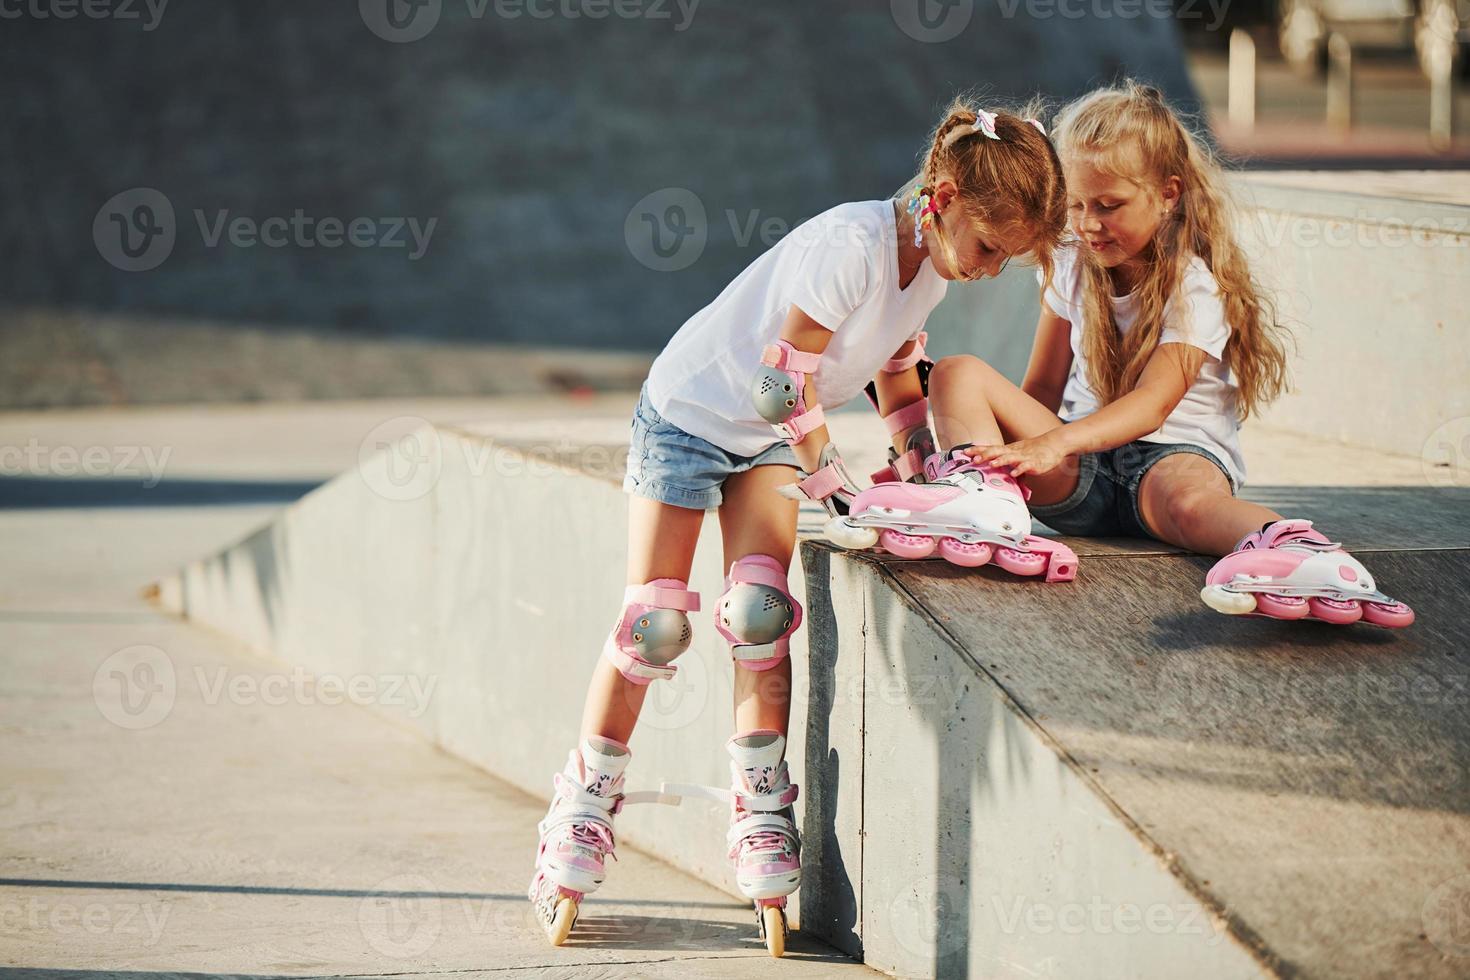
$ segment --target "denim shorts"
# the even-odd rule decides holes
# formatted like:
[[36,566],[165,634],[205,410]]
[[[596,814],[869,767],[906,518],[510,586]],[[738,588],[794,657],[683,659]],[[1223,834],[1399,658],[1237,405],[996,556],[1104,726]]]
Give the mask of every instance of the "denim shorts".
[[645,383],[633,415],[627,469],[623,485],[625,492],[675,506],[701,510],[716,508],[722,503],[722,485],[728,477],[760,465],[774,464],[800,468],[794,453],[785,441],[777,441],[754,457],[738,456],[681,429],[658,414],[649,402]]
[[1152,466],[1168,456],[1181,453],[1200,455],[1214,463],[1226,477],[1227,484],[1233,487],[1228,471],[1218,457],[1204,448],[1192,445],[1147,442],[1139,440],[1108,451],[1084,454],[1079,457],[1079,477],[1077,486],[1069,497],[1057,503],[1029,506],[1031,514],[1059,533],[1068,536],[1100,537],[1109,536],[1156,537],[1145,525],[1139,508],[1138,495],[1143,478]]

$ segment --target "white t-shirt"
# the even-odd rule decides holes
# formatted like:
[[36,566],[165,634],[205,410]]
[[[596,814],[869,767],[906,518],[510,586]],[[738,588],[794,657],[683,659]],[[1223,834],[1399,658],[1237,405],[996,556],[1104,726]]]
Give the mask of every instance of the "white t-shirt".
[[[1193,385],[1157,431],[1140,438],[1148,442],[1195,445],[1207,449],[1224,463],[1237,490],[1244,480],[1245,468],[1238,441],[1237,386],[1221,357],[1231,333],[1216,280],[1200,256],[1193,256],[1183,275],[1178,294],[1167,303],[1160,343],[1183,343],[1201,349],[1208,355]],[[1084,304],[1077,248],[1068,244],[1054,252],[1054,279],[1044,298],[1048,308],[1071,323],[1070,340],[1073,359],[1059,414],[1064,421],[1074,421],[1098,410],[1100,402],[1087,381],[1087,366],[1082,346]],[[1127,333],[1137,318],[1137,296],[1111,297],[1115,320],[1121,333]]]
[[647,386],[654,411],[682,429],[739,456],[753,457],[779,440],[754,408],[751,389],[764,347],[777,341],[790,307],[794,305],[833,333],[814,378],[816,397],[828,411],[856,397],[906,341],[915,338],[948,285],[926,259],[906,289],[898,286],[897,235],[893,201],[883,200],[841,204],[799,225],[751,264],[711,302],[683,325],[652,365]]

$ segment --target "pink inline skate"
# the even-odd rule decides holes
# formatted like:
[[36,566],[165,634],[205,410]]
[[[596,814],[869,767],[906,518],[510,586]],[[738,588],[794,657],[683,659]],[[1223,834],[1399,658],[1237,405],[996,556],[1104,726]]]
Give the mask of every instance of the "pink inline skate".
[[1044,574],[1047,582],[1071,581],[1077,574],[1077,555],[1063,543],[1031,534],[1032,525],[1026,502],[1029,492],[1005,471],[974,460],[958,449],[929,456],[923,464],[928,484],[882,482],[855,496],[849,514],[831,519],[824,528],[825,538],[842,548],[860,549],[876,547],[904,558],[924,558],[938,550],[939,556],[956,565],[975,567],[991,561],[1006,571],[1027,577]]
[[536,869],[528,895],[553,945],[560,946],[573,929],[582,897],[601,886],[605,875],[605,859],[613,854],[615,846],[612,820],[623,804],[623,773],[631,756],[627,746],[609,739],[586,739],[579,750],[570,751],[565,769],[554,776],[555,795],[545,818],[538,824],[539,842]]
[[616,855],[612,821],[625,805],[649,803],[679,805],[681,798],[675,789],[623,793],[623,774],[632,756],[627,745],[609,738],[597,737],[585,739],[580,748],[570,751],[565,769],[554,776],[555,795],[545,818],[538,825],[539,838],[535,874],[527,894],[552,944],[560,947],[572,932],[582,899],[602,885],[605,875],[605,858]]
[[1232,615],[1251,614],[1286,620],[1310,618],[1341,625],[1362,621],[1382,627],[1399,628],[1408,626],[1415,620],[1413,609],[1378,591],[1372,576],[1359,561],[1313,528],[1310,520],[1281,520],[1270,523],[1243,538],[1234,552],[1217,562],[1208,573],[1200,598],[1215,611]]
[[785,911],[788,896],[800,885],[799,836],[795,826],[792,805],[797,798],[799,787],[791,783],[784,757],[785,737],[773,730],[757,730],[736,735],[727,742],[732,759],[731,824],[727,838],[740,892],[754,902],[759,933],[772,957],[784,956],[787,927]]

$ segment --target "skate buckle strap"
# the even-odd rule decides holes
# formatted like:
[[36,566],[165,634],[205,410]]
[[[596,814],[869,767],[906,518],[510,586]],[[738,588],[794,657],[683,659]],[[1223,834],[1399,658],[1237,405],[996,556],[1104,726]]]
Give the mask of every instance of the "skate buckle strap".
[[627,586],[624,595],[624,606],[637,603],[656,608],[695,612],[700,610],[700,595],[696,592],[649,584]]
[[799,786],[794,783],[777,792],[754,795],[749,795],[733,789],[731,794],[737,804],[747,811],[776,812],[795,801],[799,794]]
[[617,796],[600,796],[591,792],[563,773],[558,773],[553,777],[558,797],[571,807],[598,811],[602,813],[615,811]]
[[[1029,487],[1012,477],[1009,470],[987,464],[977,464],[968,471],[968,475],[974,480],[987,487],[1008,491],[1010,487],[1006,485],[1006,481],[1010,482],[1019,493],[1023,501],[1029,501],[1032,492]],[[1000,478],[997,483],[991,481],[996,478]]]
[[786,340],[779,340],[775,343],[767,345],[762,349],[761,364],[777,369],[809,375],[817,371],[822,355],[800,350]]
[[823,407],[819,404],[798,415],[793,416],[784,422],[771,423],[772,427],[781,438],[793,444],[798,444],[811,432],[825,424],[825,417]]
[[898,373],[913,367],[920,361],[927,358],[924,349],[927,339],[927,332],[921,331],[915,339],[913,350],[908,355],[901,358],[892,358],[885,363],[882,369],[884,373]]

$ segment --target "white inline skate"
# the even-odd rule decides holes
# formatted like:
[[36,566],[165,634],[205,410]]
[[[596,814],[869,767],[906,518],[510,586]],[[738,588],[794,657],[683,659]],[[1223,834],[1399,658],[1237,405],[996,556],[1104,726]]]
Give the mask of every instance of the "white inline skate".
[[573,929],[582,899],[603,884],[606,857],[614,857],[615,841],[612,820],[626,804],[655,803],[678,805],[681,798],[676,791],[623,792],[623,774],[632,756],[627,746],[610,738],[593,737],[569,753],[565,770],[554,775],[555,795],[545,818],[538,825],[539,838],[535,872],[527,895],[552,944],[560,947]]
[[1218,612],[1233,615],[1251,614],[1286,620],[1315,619],[1342,626],[1361,621],[1388,628],[1406,627],[1415,620],[1412,608],[1378,591],[1372,576],[1356,558],[1312,528],[1311,520],[1281,520],[1270,523],[1243,538],[1234,552],[1217,562],[1208,573],[1200,598]]
[[1071,581],[1077,575],[1077,555],[1063,543],[1031,534],[1031,518],[1025,502],[1030,492],[1005,471],[976,461],[959,449],[929,456],[924,465],[928,484],[880,483],[856,495],[848,514],[828,520],[823,535],[837,546],[852,549],[877,548],[904,558],[925,558],[937,549],[942,559],[970,568],[991,562],[1013,574],[1031,576],[1044,574],[1047,582]]
[[785,910],[788,896],[799,888],[801,873],[799,854],[800,843],[792,807],[800,788],[790,781],[784,754],[786,740],[779,732],[758,729],[731,737],[727,746],[732,758],[731,823],[727,840],[739,890],[754,903],[758,931],[772,957],[784,956],[787,928]]

